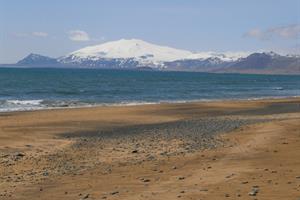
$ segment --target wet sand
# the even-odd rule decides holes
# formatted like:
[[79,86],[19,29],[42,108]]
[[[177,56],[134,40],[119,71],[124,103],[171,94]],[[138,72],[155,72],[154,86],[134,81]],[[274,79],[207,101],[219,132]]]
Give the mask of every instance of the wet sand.
[[66,109],[24,112],[0,113],[0,199],[168,199],[300,199],[300,98],[289,99],[211,102],[151,105],[120,107],[105,107]]

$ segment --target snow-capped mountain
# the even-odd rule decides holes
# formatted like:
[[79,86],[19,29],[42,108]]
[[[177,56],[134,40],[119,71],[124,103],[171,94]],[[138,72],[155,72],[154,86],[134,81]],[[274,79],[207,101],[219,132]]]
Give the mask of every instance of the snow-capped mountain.
[[229,52],[221,53],[209,51],[207,52],[194,52],[156,45],[137,39],[123,39],[94,46],[89,46],[70,53],[57,59],[35,54],[31,54],[17,63],[19,67],[21,65],[27,67],[52,67],[91,68],[122,69],[150,69],[174,71],[197,71],[201,72],[248,73],[296,73],[300,74],[300,59],[299,55],[290,55],[284,56],[271,52],[261,52],[257,53],[241,52]]
[[90,66],[102,66],[109,62],[113,61],[117,66],[119,65],[123,66],[124,63],[132,65],[141,66],[148,66],[156,68],[166,68],[165,62],[171,62],[181,60],[205,60],[211,58],[222,62],[233,61],[237,60],[242,57],[249,55],[249,53],[239,52],[236,53],[232,52],[222,53],[210,52],[206,52],[194,53],[190,51],[185,50],[181,50],[169,47],[156,45],[137,39],[120,39],[122,40],[115,41],[93,46],[89,46],[78,50],[71,53],[59,59],[61,63],[82,64]]
[[119,40],[98,45],[86,47],[73,52],[64,57],[60,58],[61,62],[68,63],[80,63],[88,61],[95,63],[100,60],[105,60],[128,61],[135,62],[139,65],[143,66],[147,66],[149,65],[155,67],[155,66],[159,67],[163,66],[163,62],[178,60],[186,58],[192,54],[190,51],[182,50],[177,49],[164,46],[155,45],[141,40],[135,39],[130,39],[128,40],[124,39]]
[[228,62],[229,61],[235,61],[241,58],[246,57],[252,53],[248,52],[227,52],[221,53],[210,51],[206,52],[202,52],[194,53],[187,57],[185,58],[188,59],[193,59],[193,60],[197,59],[204,60],[210,58],[218,58],[219,60]]

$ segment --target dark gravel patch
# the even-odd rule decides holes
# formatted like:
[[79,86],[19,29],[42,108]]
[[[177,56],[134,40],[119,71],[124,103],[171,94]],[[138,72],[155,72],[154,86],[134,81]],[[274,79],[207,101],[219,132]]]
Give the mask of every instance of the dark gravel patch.
[[186,120],[171,122],[157,124],[129,126],[118,128],[107,131],[96,131],[64,134],[63,137],[80,139],[74,145],[79,148],[84,145],[89,145],[90,148],[94,143],[107,141],[121,143],[138,143],[138,141],[154,142],[161,141],[169,141],[175,139],[181,140],[186,142],[189,149],[195,149],[211,148],[222,142],[215,137],[220,133],[226,133],[243,126],[266,121],[261,119],[250,119],[228,118],[221,117],[217,118],[205,118]]

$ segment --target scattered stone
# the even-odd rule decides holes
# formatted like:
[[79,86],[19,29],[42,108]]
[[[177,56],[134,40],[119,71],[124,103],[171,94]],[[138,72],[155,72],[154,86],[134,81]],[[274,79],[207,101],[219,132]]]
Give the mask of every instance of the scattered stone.
[[207,192],[209,190],[207,189],[201,189],[198,191],[202,191]]
[[140,180],[143,182],[150,182],[150,179],[141,178]]
[[225,194],[225,197],[230,197],[230,195],[229,194]]
[[90,194],[87,194],[83,196],[82,199],[85,199],[89,198]]
[[242,184],[247,184],[249,182],[247,181],[243,181]]
[[234,176],[236,174],[233,173],[231,174],[226,176],[225,178],[230,178]]
[[18,157],[24,157],[26,155],[24,153],[18,152],[14,155]]
[[132,153],[138,153],[138,150],[133,150]]
[[110,193],[110,195],[114,195],[120,193],[118,191],[114,191]]
[[251,191],[248,193],[250,197],[251,196],[256,196],[259,191],[259,188],[255,187],[253,187]]
[[179,179],[177,180],[184,180],[186,178],[182,176],[177,178]]
[[174,169],[174,170],[178,168],[175,166],[173,166],[172,169]]
[[43,171],[43,176],[48,176],[49,174],[46,170],[44,173]]

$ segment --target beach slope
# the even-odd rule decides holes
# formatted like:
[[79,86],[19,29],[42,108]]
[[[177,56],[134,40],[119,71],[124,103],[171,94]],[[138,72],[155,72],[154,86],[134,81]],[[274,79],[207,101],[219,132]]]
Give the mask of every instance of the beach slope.
[[281,199],[296,199],[300,197],[300,98],[290,98],[288,99],[276,99],[237,101],[228,101],[130,106],[82,108],[3,113],[0,114],[0,199],[154,199]]

